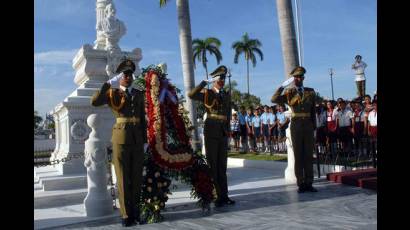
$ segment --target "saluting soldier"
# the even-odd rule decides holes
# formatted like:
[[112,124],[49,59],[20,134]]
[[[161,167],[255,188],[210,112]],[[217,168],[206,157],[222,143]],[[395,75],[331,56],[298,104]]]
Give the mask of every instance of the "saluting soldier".
[[[234,204],[235,202],[228,197],[227,177],[226,173],[227,169],[227,159],[228,137],[230,129],[231,110],[230,101],[230,95],[223,90],[227,73],[227,69],[224,65],[220,66],[211,73],[212,78],[209,80],[204,80],[187,95],[192,99],[204,103],[207,114],[204,126],[205,148],[207,162],[210,167],[212,176],[214,181],[217,195],[217,199],[215,202],[215,207],[220,207],[226,204]],[[205,86],[210,83],[214,83],[211,89],[204,89]]]
[[[313,166],[312,162],[313,158],[314,140],[314,130],[316,125],[315,108],[315,93],[314,89],[303,86],[304,75],[306,71],[305,68],[298,66],[290,74],[292,77],[285,81],[274,94],[271,99],[272,103],[284,104],[285,103],[289,105],[292,110],[291,123],[290,127],[293,150],[294,150],[295,164],[294,168],[298,187],[298,192],[301,193],[306,191],[313,192],[318,192],[312,185],[313,181]],[[284,88],[292,83],[294,81],[295,86],[287,89],[283,94]]]
[[142,176],[143,170],[144,150],[147,146],[147,139],[145,117],[145,111],[144,92],[131,87],[134,78],[135,64],[130,60],[124,60],[118,67],[116,72],[120,74],[116,76],[104,83],[99,91],[92,97],[92,106],[99,106],[107,104],[111,109],[116,119],[116,122],[113,127],[112,132],[113,162],[117,179],[120,212],[123,226],[130,226],[140,221],[140,213],[139,206]]

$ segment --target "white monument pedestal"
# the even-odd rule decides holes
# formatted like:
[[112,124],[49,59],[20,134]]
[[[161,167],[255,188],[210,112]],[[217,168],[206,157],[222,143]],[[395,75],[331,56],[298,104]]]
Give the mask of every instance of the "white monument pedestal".
[[[76,55],[73,60],[73,67],[76,71],[74,81],[79,87],[53,109],[51,113],[54,117],[56,129],[56,146],[50,160],[60,159],[78,154],[84,157],[84,142],[88,137],[91,130],[86,124],[86,120],[89,115],[93,113],[98,114],[101,120],[102,125],[101,130],[101,139],[109,145],[110,141],[112,126],[114,123],[114,118],[108,106],[94,107],[91,104],[91,97],[109,78],[106,71],[107,61],[107,50],[94,49],[91,45],[87,44],[82,46]],[[56,166],[62,175],[74,174],[86,174],[86,169],[83,163],[85,159],[77,158],[66,162],[62,162]],[[135,62],[137,71],[139,71],[139,62],[142,58],[141,49],[137,48],[130,52],[121,52],[122,57],[126,57]]]

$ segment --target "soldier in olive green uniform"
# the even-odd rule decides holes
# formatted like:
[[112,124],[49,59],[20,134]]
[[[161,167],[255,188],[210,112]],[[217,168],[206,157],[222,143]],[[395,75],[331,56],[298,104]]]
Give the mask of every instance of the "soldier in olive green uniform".
[[[295,163],[294,167],[299,193],[307,191],[314,192],[318,191],[312,186],[313,180],[313,166],[312,162],[313,158],[314,140],[314,130],[316,125],[315,114],[315,91],[311,88],[303,87],[304,75],[306,71],[303,67],[297,67],[290,73],[293,77],[284,82],[280,88],[275,93],[271,98],[272,103],[287,103],[292,109],[291,123],[290,127],[292,144],[295,158]],[[282,96],[281,94],[286,86],[293,82],[294,79],[295,86],[287,89]]]
[[131,60],[126,60],[119,65],[116,72],[120,74],[103,84],[102,88],[92,97],[92,106],[100,106],[106,104],[110,107],[116,119],[116,122],[113,127],[112,132],[113,162],[117,179],[117,183],[121,217],[123,226],[130,226],[140,221],[139,216],[140,216],[139,207],[140,196],[143,167],[144,149],[147,145],[147,136],[146,132],[144,94],[143,92],[131,87],[135,65]]
[[[225,204],[234,204],[235,202],[228,197],[227,174],[226,176],[227,166],[227,159],[228,137],[230,129],[230,118],[231,114],[230,95],[223,90],[227,69],[225,66],[221,66],[211,73],[212,79],[203,81],[188,94],[191,99],[203,102],[206,108],[207,116],[204,127],[205,147],[207,163],[210,167],[218,198],[215,203],[215,206],[219,207]],[[213,83],[212,89],[203,89],[208,83]]]

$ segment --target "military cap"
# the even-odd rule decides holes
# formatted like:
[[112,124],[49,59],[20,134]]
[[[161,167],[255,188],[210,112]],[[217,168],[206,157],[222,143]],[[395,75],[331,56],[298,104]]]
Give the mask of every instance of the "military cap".
[[212,77],[213,78],[218,76],[225,77],[225,76],[227,73],[227,67],[223,65],[222,65],[218,67],[211,73],[210,74]]
[[119,64],[119,65],[116,71],[118,73],[129,71],[130,71],[134,72],[136,68],[136,67],[132,60],[127,59],[125,60]]
[[361,60],[362,58],[362,56],[360,55],[356,55],[355,58],[356,59],[360,58]]
[[305,68],[300,66],[299,66],[295,68],[291,71],[290,75],[293,76],[303,76],[306,72]]

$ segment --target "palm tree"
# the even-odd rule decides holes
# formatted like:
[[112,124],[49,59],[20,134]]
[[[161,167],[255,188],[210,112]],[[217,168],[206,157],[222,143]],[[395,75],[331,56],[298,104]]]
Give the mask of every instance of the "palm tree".
[[[196,110],[195,105],[191,99],[186,94],[193,89],[195,85],[194,78],[194,68],[192,46],[192,40],[190,19],[189,6],[189,0],[176,0],[177,13],[178,21],[179,37],[181,53],[181,57],[183,72],[184,85],[186,102],[185,106],[189,112],[188,116],[193,126],[197,128]],[[199,148],[199,138],[197,129],[195,128],[193,131],[193,138],[192,142],[196,144],[192,145],[194,152]],[[164,7],[170,0],[159,0],[160,7]]]
[[237,41],[233,43],[232,47],[235,51],[234,62],[236,64],[238,63],[238,59],[241,54],[244,54],[245,58],[247,62],[247,91],[248,95],[250,94],[249,89],[249,62],[250,60],[255,68],[256,64],[256,58],[254,53],[257,53],[262,61],[263,61],[263,54],[261,50],[259,49],[262,45],[260,41],[257,39],[250,39],[247,33],[245,33],[242,37],[242,41]]
[[279,28],[281,40],[281,45],[284,63],[285,78],[290,78],[289,74],[295,67],[299,65],[298,54],[298,49],[297,45],[295,27],[293,14],[292,5],[291,1],[287,0],[277,0],[276,5],[278,18]]
[[214,37],[209,37],[203,40],[201,39],[194,39],[192,45],[193,43],[193,56],[194,68],[195,66],[195,59],[196,59],[200,62],[202,62],[204,69],[205,67],[206,75],[206,79],[208,79],[208,73],[207,64],[208,60],[206,56],[207,51],[211,55],[215,55],[216,60],[218,65],[222,59],[222,55],[219,50],[219,48],[221,44],[220,40]]

